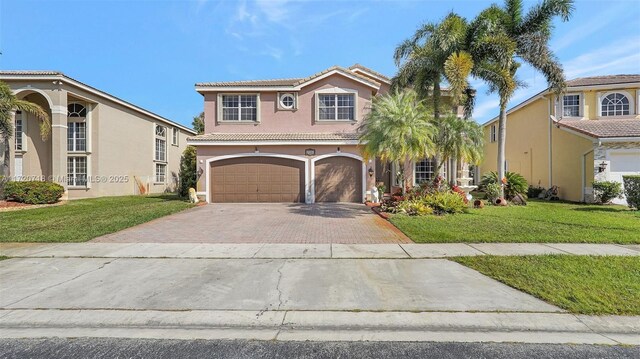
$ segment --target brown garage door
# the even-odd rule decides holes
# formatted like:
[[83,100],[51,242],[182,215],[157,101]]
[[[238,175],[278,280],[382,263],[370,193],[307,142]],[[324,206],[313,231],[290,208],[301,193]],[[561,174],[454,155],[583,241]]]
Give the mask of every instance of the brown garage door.
[[362,162],[354,158],[338,156],[318,160],[315,164],[315,202],[362,202]]
[[213,162],[211,168],[211,198],[213,203],[242,202],[304,202],[304,162],[295,160],[271,157],[243,157]]

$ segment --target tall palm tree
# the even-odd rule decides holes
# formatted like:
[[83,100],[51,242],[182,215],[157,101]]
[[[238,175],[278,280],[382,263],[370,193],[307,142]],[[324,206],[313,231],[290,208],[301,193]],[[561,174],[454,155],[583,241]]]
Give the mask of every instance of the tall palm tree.
[[[472,120],[461,118],[452,114],[450,114],[441,118],[440,124],[437,128],[437,139],[436,150],[440,155],[443,161],[454,160],[454,164],[460,161],[472,164],[477,164],[482,160],[484,139],[482,127],[479,124]],[[454,185],[458,175],[455,170],[453,172],[452,181]]]
[[10,156],[11,152],[9,140],[13,135],[14,129],[14,125],[12,115],[13,111],[21,111],[35,116],[40,121],[40,133],[44,141],[48,136],[51,128],[49,116],[40,106],[31,102],[17,99],[7,84],[0,80],[0,140],[2,141],[3,163],[0,173],[2,173],[6,176],[10,176]]
[[574,8],[572,0],[544,0],[533,7],[525,14],[521,0],[506,0],[503,7],[492,5],[480,13],[469,26],[468,36],[469,42],[469,50],[475,63],[474,76],[484,80],[489,86],[490,91],[498,93],[500,98],[497,169],[499,178],[505,177],[506,108],[516,89],[523,84],[516,78],[517,71],[523,61],[542,73],[545,77],[550,87],[558,93],[562,92],[566,86],[562,67],[549,47],[553,18],[558,17],[567,22]]
[[427,23],[421,26],[415,33],[413,37],[402,42],[395,50],[394,59],[399,69],[398,73],[392,80],[392,89],[400,89],[411,86],[421,98],[429,98],[432,102],[434,117],[438,120],[442,112],[441,103],[441,82],[446,79],[449,83],[452,105],[465,104],[467,117],[470,117],[473,97],[469,91],[467,79],[473,67],[471,56],[467,51],[467,20],[454,13],[449,13],[439,24]]
[[367,159],[377,157],[384,161],[396,164],[399,170],[398,175],[404,193],[406,186],[405,166],[407,162],[434,155],[434,144],[432,139],[436,130],[430,120],[433,116],[425,107],[423,101],[419,100],[415,90],[406,90],[401,92],[399,91],[373,98],[371,110],[366,116],[359,129],[360,133],[359,139],[362,151]]
[[[454,13],[450,13],[439,23],[426,23],[419,28],[412,38],[406,40],[396,48],[394,58],[396,65],[400,67],[398,73],[392,80],[392,89],[413,88],[421,98],[428,99],[433,110],[433,117],[435,126],[440,127],[440,119],[443,114],[447,117],[452,106],[464,105],[465,118],[470,118],[473,110],[475,94],[469,87],[467,80],[473,68],[473,62],[471,56],[467,51],[467,37],[468,25],[465,19]],[[450,103],[443,111],[441,97],[441,83],[444,79],[449,83]],[[437,174],[445,162],[440,152],[436,151],[433,157]],[[437,147],[442,147],[443,139],[437,136],[433,139]]]

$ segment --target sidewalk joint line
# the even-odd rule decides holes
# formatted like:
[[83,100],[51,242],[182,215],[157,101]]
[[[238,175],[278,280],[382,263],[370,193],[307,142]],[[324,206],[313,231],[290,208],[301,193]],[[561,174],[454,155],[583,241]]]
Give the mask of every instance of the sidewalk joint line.
[[464,243],[467,245],[476,250],[480,252],[484,255],[491,255],[487,253],[480,249],[475,247],[470,243]]
[[408,258],[413,259],[414,259],[406,250],[401,244],[398,244],[398,245],[404,252],[405,253],[407,254]]
[[575,254],[565,250],[558,248],[554,247],[551,245],[547,243],[539,243],[542,244],[542,245],[552,249],[557,250],[570,255],[575,255]]

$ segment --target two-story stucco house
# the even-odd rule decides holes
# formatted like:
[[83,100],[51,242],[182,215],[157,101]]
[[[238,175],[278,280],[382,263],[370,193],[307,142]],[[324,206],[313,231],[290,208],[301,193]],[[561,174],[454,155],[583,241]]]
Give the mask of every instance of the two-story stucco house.
[[[137,194],[135,193],[159,193],[175,189],[177,183],[180,160],[188,136],[196,135],[192,130],[130,103],[71,78],[59,72],[49,71],[0,71],[0,79],[8,84],[18,98],[38,104],[48,113],[52,124],[50,137],[43,141],[40,135],[38,119],[21,112],[15,113],[15,134],[10,140],[10,154],[8,170],[10,177],[19,180],[50,180],[61,184],[66,189],[64,199]],[[0,163],[5,163],[3,157],[0,152]]]
[[[548,89],[539,93],[507,111],[506,170],[521,173],[531,185],[540,185],[544,187],[558,186],[560,198],[568,200],[588,202],[593,200],[592,184],[594,180],[621,181],[624,174],[640,174],[640,80],[640,75],[613,75],[581,78],[568,81],[566,93],[558,97]],[[498,118],[495,118],[483,125],[486,138],[484,163],[479,168],[480,174],[496,170]],[[625,200],[615,200],[623,204]]]
[[[358,129],[369,109],[373,97],[389,92],[390,78],[357,63],[349,68],[335,66],[305,78],[224,82],[197,83],[195,88],[204,98],[205,134],[189,138],[188,143],[197,147],[199,180],[197,192],[209,202],[362,202],[368,199],[376,183],[383,182],[388,190],[395,184],[394,171],[376,160],[364,160],[358,144]],[[408,176],[415,183],[433,178],[433,162],[426,159],[412,164]]]

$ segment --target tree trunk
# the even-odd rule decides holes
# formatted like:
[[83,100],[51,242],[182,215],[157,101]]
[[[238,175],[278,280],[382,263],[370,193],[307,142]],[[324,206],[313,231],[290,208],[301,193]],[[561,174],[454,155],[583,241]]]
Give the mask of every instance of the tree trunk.
[[438,76],[434,82],[433,98],[433,102],[434,118],[436,123],[439,123],[440,115],[440,100],[441,90],[439,80],[440,82],[440,76]]
[[498,180],[500,181],[501,191],[501,197],[504,197],[504,185],[502,181],[505,177],[505,153],[506,131],[506,122],[507,118],[506,111],[506,101],[501,101],[500,108],[499,120],[498,137],[498,153],[497,164]]
[[453,158],[451,162],[451,165],[452,169],[450,172],[450,180],[451,178],[450,185],[453,185],[451,186],[457,185],[457,175],[458,169],[457,171],[458,162],[456,158]]
[[3,157],[3,162],[1,166],[0,167],[0,176],[3,176],[7,178],[11,176],[10,159],[11,154],[10,147],[9,138],[5,136],[2,140],[1,148]]

